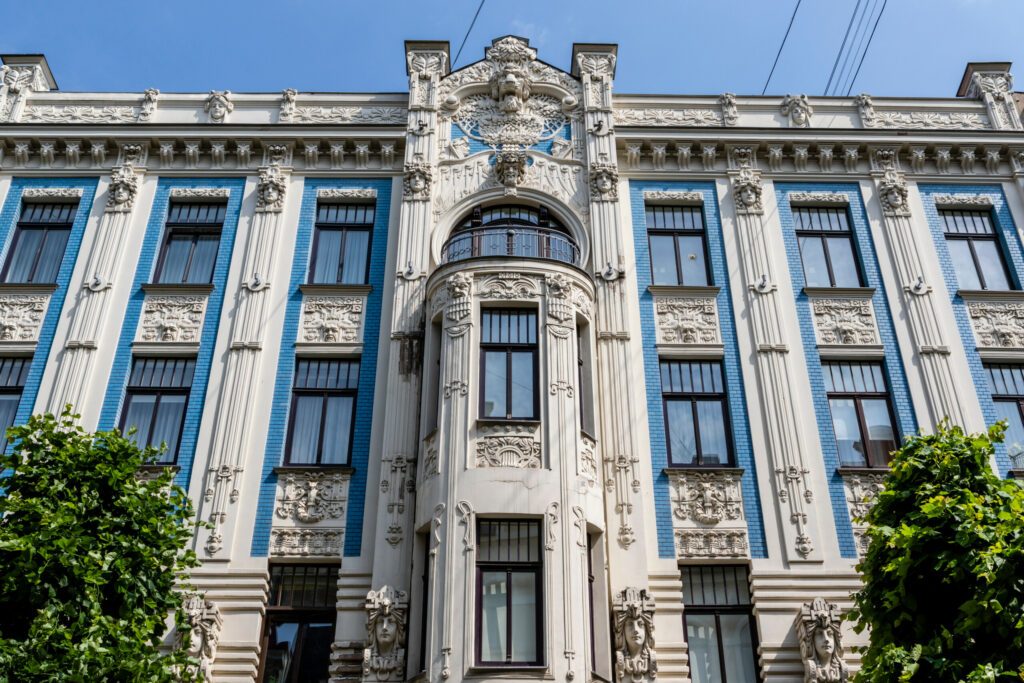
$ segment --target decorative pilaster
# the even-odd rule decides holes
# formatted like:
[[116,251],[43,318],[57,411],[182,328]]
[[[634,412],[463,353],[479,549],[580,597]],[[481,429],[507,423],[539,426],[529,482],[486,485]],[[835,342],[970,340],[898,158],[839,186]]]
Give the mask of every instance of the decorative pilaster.
[[821,542],[818,520],[812,515],[815,492],[810,487],[809,453],[800,432],[793,388],[796,384],[796,375],[789,356],[789,340],[784,330],[782,304],[777,284],[777,268],[770,255],[765,222],[761,174],[755,167],[754,152],[748,148],[732,149],[731,159],[736,167],[730,173],[737,216],[737,240],[746,288],[747,315],[757,355],[755,366],[759,402],[765,418],[765,440],[778,516],[782,521],[783,549],[789,562],[821,561]]
[[976,71],[971,76],[971,80],[966,93],[967,97],[981,99],[986,106],[992,126],[997,129],[1008,130],[1019,130],[1023,128],[1020,116],[1013,98],[1013,77],[1008,71]]

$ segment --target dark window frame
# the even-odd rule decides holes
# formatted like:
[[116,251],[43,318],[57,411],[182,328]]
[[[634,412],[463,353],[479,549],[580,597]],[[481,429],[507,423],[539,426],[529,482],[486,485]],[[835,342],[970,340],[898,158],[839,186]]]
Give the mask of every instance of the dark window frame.
[[[373,212],[373,220],[367,223],[333,222],[320,220],[320,209],[325,203],[318,203],[316,208],[317,218],[314,224],[313,237],[309,261],[307,269],[307,284],[314,285],[333,285],[337,284],[358,285],[366,285],[369,281],[369,272],[373,241],[374,226],[376,221],[376,203],[358,202],[329,202],[330,206],[362,206],[369,207]],[[323,231],[341,232],[341,238],[338,268],[334,281],[317,283],[315,279],[315,269],[320,246],[320,238]],[[366,232],[367,238],[366,255],[362,279],[357,283],[343,283],[341,279],[345,264],[344,257],[347,240],[350,232]]]
[[[543,553],[540,542],[542,530],[540,520],[535,519],[505,518],[477,518],[476,539],[480,538],[481,523],[506,523],[529,524],[536,529],[537,562],[523,562],[507,561],[501,562],[481,561],[478,554],[476,563],[474,616],[475,624],[474,661],[478,667],[511,668],[536,667],[544,665],[544,578]],[[506,571],[506,605],[505,610],[506,660],[502,662],[482,660],[483,614],[483,576],[485,572],[502,571]],[[538,659],[530,662],[511,661],[512,615],[512,606],[513,594],[511,578],[512,573],[525,574],[533,574],[536,598],[535,611],[535,647]]]
[[[354,441],[355,421],[358,399],[358,380],[361,369],[361,358],[320,358],[298,357],[295,361],[295,368],[289,410],[289,424],[283,465],[287,467],[350,467]],[[319,431],[317,441],[316,461],[311,463],[296,463],[291,461],[298,400],[302,396],[322,396]],[[349,441],[344,462],[336,463],[323,463],[324,435],[327,424],[327,403],[329,398],[335,396],[351,396],[353,400],[349,428]],[[305,361],[339,361],[343,363],[354,363],[360,366],[356,370],[356,386],[352,388],[299,388],[295,386],[295,379],[298,375],[298,365]]]
[[[715,630],[719,659],[719,669],[722,679],[714,683],[738,683],[728,681],[725,663],[725,649],[722,636],[721,615],[746,614],[749,618],[749,626],[751,638],[751,652],[754,669],[758,682],[761,682],[761,673],[758,664],[759,636],[748,584],[745,583],[747,600],[746,604],[726,605],[712,605],[684,604],[683,615],[683,634],[689,648],[688,635],[688,616],[711,615],[715,616]],[[739,567],[746,570],[745,575],[749,581],[749,569],[743,565],[696,565],[683,567],[684,581],[689,570],[707,568],[713,570],[719,567]],[[744,681],[739,683],[748,683]]]
[[868,451],[868,432],[862,404],[863,399],[872,400],[885,399],[894,438],[894,447],[898,448],[900,440],[898,423],[895,412],[885,364],[881,362],[871,361],[837,361],[823,363],[823,373],[829,365],[847,365],[867,367],[878,367],[887,389],[881,392],[860,391],[826,391],[826,399],[829,404],[830,416],[832,418],[833,436],[835,440],[835,423],[831,408],[831,399],[838,399],[853,400],[857,418],[857,424],[860,436],[860,440],[864,448],[864,465],[856,466],[840,465],[840,467],[861,467],[873,469],[888,469],[890,457],[888,453],[883,456],[887,459],[883,463],[879,464],[872,462],[872,458]]
[[150,423],[146,433],[151,439],[159,412],[162,396],[184,396],[184,403],[181,422],[178,428],[178,433],[173,452],[169,449],[156,464],[163,465],[175,465],[181,449],[183,433],[189,407],[191,390],[194,377],[196,359],[192,358],[181,359],[177,358],[160,358],[157,360],[190,360],[194,363],[192,370],[193,374],[188,387],[154,387],[143,385],[131,385],[131,379],[136,361],[155,360],[148,356],[137,356],[132,359],[132,365],[129,371],[129,377],[118,423],[118,430],[125,433],[128,426],[126,422],[130,411],[131,399],[136,396],[157,396],[150,418]]
[[[270,565],[271,579],[267,606],[261,627],[260,642],[260,655],[257,681],[263,681],[266,672],[267,658],[270,647],[269,639],[272,624],[284,622],[298,622],[300,626],[297,630],[295,652],[291,662],[302,663],[302,652],[306,633],[310,624],[322,621],[332,622],[336,628],[337,619],[336,595],[337,587],[337,576],[327,586],[332,589],[327,592],[328,601],[326,605],[297,607],[275,604],[275,571],[289,569],[293,572],[301,567],[303,570],[323,568],[334,569],[336,574],[341,569],[339,564],[289,564],[282,563]],[[298,678],[300,669],[297,665],[290,674],[288,683],[302,683]]]
[[[943,223],[943,236],[947,243],[951,240],[963,241],[967,242],[976,274],[982,290],[991,291],[1018,291],[1019,287],[1015,277],[1009,266],[1004,240],[991,210],[939,209],[939,216]],[[991,242],[995,245],[1001,267],[1009,287],[1008,289],[989,290],[985,277],[985,270],[975,248],[975,242]],[[991,229],[991,233],[955,232],[949,232],[947,218],[964,218],[968,216],[986,218]],[[954,273],[958,280],[959,287],[959,274],[955,272],[955,265]]]
[[[21,216],[15,227],[0,275],[0,282],[10,284],[55,284],[66,256],[67,246],[79,208],[79,202],[24,202],[21,208]],[[34,255],[32,265],[28,279],[14,283],[8,283],[9,272],[13,263],[13,258],[17,251],[19,243],[26,231],[43,231],[43,237]],[[52,231],[66,232],[67,236],[61,262],[56,269],[53,281],[42,282],[34,280],[47,236]],[[74,207],[67,219],[60,221],[48,221],[26,220],[25,215],[29,207],[44,204],[48,206],[63,205]]]
[[[533,316],[534,321],[535,341],[531,343],[484,342],[481,335],[479,354],[480,387],[479,396],[479,411],[480,419],[491,421],[538,421],[540,412],[539,367],[539,318],[535,308],[484,308],[481,312],[481,329],[486,314],[495,314],[510,313],[521,314],[525,312]],[[513,388],[512,361],[513,353],[522,353],[530,351],[532,355],[533,384],[532,411],[531,416],[512,416],[510,412],[512,408],[512,392]],[[486,356],[487,352],[504,352],[506,363],[505,390],[506,416],[485,416],[486,391],[487,387],[486,374]]]
[[[168,217],[165,221],[162,240],[156,266],[153,272],[153,282],[158,284],[173,285],[203,285],[212,283],[222,245],[224,221],[226,220],[226,202],[180,202],[192,206],[213,206],[225,209],[225,215],[215,222],[199,222],[177,221],[171,219],[172,203],[168,208]],[[214,257],[209,279],[205,282],[189,282],[188,278],[198,242],[198,238],[204,235],[215,235],[217,239],[217,251]],[[162,282],[163,273],[168,249],[173,239],[181,235],[190,236],[191,242],[189,256],[182,274],[182,280],[178,282]]]
[[[649,205],[645,205],[645,217],[648,240],[648,254],[653,253],[651,242],[651,236],[672,236],[676,269],[676,283],[664,286],[713,286],[714,282],[708,241],[707,220],[703,206]],[[683,257],[679,249],[679,236],[696,236],[700,238],[702,244],[705,274],[705,282],[693,284],[684,282],[683,273]],[[656,209],[687,209],[700,216],[700,228],[693,229],[657,227],[653,225],[652,217],[657,213]],[[654,261],[652,257],[650,261],[651,273],[651,282],[654,283]]]
[[[1022,423],[1024,425],[1024,388],[1017,393],[1010,392],[998,393],[991,379],[989,379],[991,399],[995,403],[1015,404]],[[1024,365],[1012,363],[987,363],[983,366],[990,377],[993,370],[1024,370]],[[1008,447],[1005,443],[1007,456],[1011,462],[1011,467],[1015,468],[1024,464],[1024,456],[1011,454]]]
[[[800,237],[815,237],[820,240],[822,247],[827,271],[831,288],[855,286],[864,287],[866,281],[863,270],[863,264],[857,241],[854,236],[854,231],[852,221],[848,207],[838,208],[811,206],[799,206],[792,209],[795,227],[801,222],[796,216],[807,215],[811,212],[815,212],[819,215],[827,215],[831,212],[844,216],[847,229],[830,230],[796,227],[794,231],[797,238],[798,248],[805,284],[807,283],[806,268],[803,255],[803,250],[799,248]],[[838,238],[845,237],[849,242],[857,273],[857,285],[837,285],[831,256],[828,244],[828,238]]]
[[[668,468],[724,468],[735,467],[736,460],[725,374],[724,364],[720,361],[704,361],[661,358],[659,362],[659,376],[663,363],[674,363],[699,364],[706,363],[719,366],[722,382],[723,392],[675,392],[667,391],[663,385],[661,390]],[[697,407],[698,401],[707,401],[716,399],[721,403],[727,451],[725,463],[704,464]],[[694,428],[694,439],[697,456],[697,463],[677,463],[673,461],[671,442],[671,428],[669,420],[669,403],[690,401]]]
[[[8,363],[12,363],[12,368],[17,374],[12,377],[12,372],[4,373],[5,382],[0,385],[0,395],[19,397],[11,425],[0,425],[0,450],[5,449],[8,444],[6,434],[6,428],[16,424],[17,414],[20,407],[20,401],[24,391],[24,383],[32,364],[32,357],[4,356],[0,358],[0,368]],[[19,367],[13,368],[14,363]]]

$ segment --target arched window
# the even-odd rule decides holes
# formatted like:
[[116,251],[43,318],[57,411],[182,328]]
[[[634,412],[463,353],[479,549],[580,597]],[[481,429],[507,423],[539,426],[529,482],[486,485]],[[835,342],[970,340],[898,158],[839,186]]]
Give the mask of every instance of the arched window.
[[519,205],[499,205],[486,207],[476,206],[456,228],[442,250],[442,263],[482,257],[512,257],[549,259],[579,265],[579,249],[569,233],[544,206],[534,207]]

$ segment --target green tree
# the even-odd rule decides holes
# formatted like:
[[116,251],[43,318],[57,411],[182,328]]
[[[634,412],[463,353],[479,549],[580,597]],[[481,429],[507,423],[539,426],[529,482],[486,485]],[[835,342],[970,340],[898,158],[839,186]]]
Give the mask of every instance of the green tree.
[[859,567],[865,581],[850,615],[858,632],[870,628],[870,645],[865,651],[859,680],[883,683],[903,681],[914,683],[999,682],[1024,680],[1024,486],[1000,478],[990,468],[995,443],[1001,442],[1006,425],[998,423],[985,434],[969,434],[943,423],[935,434],[911,436],[895,455],[885,486],[867,517],[870,545]]
[[172,472],[165,468],[156,476],[140,476],[140,468],[155,461],[157,449],[141,449],[117,431],[86,433],[68,409],[58,418],[50,414],[32,417],[27,424],[10,429],[11,452],[0,456],[0,469],[5,469],[0,503],[0,681],[172,681],[191,676],[185,642],[168,655],[159,653],[168,615],[173,612],[180,632],[189,633],[175,580],[198,562],[193,552],[185,549],[193,533],[192,506],[184,490],[171,484]]

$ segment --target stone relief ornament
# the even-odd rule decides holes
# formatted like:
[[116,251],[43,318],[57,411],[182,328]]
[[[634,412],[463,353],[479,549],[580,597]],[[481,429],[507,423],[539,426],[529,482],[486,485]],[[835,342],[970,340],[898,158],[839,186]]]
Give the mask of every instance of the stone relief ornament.
[[733,180],[733,192],[737,213],[750,215],[763,214],[764,210],[762,200],[762,187],[760,173],[749,167],[742,167]]
[[283,122],[290,122],[293,118],[296,112],[296,101],[298,93],[295,89],[287,88],[282,91],[282,97],[279,112],[279,120]]
[[743,508],[738,475],[731,472],[685,472],[672,477],[674,487],[672,504],[674,516],[681,520],[691,520],[701,524],[714,525],[727,520],[743,520]]
[[175,187],[171,188],[170,197],[176,199],[226,199],[230,197],[230,188],[215,188],[217,187],[201,188]]
[[873,307],[870,299],[812,299],[812,309],[817,336],[819,344],[840,345],[872,345],[880,343],[873,314]]
[[[186,667],[186,675],[191,679],[201,675],[204,680],[212,680],[212,664],[216,656],[222,622],[219,608],[202,594],[194,592],[182,593],[182,606],[189,631],[189,640],[186,653],[190,658],[197,660],[198,664],[191,664]],[[185,648],[185,632],[177,632],[176,637],[177,648]]]
[[151,120],[156,111],[160,91],[155,88],[147,88],[143,94],[143,98],[139,112],[138,119],[141,122],[147,122]]
[[722,125],[722,116],[717,112],[711,109],[680,109],[658,108],[635,108],[631,109],[616,109],[613,113],[613,120],[616,125],[633,126],[663,127],[676,126],[701,127],[718,126]]
[[974,72],[967,93],[967,97],[973,97],[982,99],[996,128],[1001,129],[1021,129],[1021,123],[1014,98],[1012,76],[1009,72]]
[[1008,349],[1024,348],[1024,304],[1010,301],[969,301],[967,307],[977,342],[979,347]]
[[959,208],[982,209],[991,209],[994,205],[991,195],[962,193],[955,194],[939,194],[933,195],[933,200],[936,206],[942,208]]
[[846,193],[841,193],[817,191],[811,192],[790,192],[788,196],[791,204],[808,205],[819,205],[840,206],[849,205],[849,195]]
[[70,105],[66,106],[28,106],[21,115],[20,121],[27,123],[127,123],[136,121],[140,110],[131,106],[83,106]]
[[780,111],[782,115],[788,117],[792,126],[801,128],[810,126],[811,117],[813,113],[813,109],[809,102],[807,95],[786,95],[781,104]]
[[654,622],[655,604],[654,597],[645,589],[627,587],[617,594],[614,601],[615,667],[616,683],[639,683],[656,678],[658,670],[654,636]]
[[275,528],[271,530],[271,556],[285,556],[306,557],[311,556],[338,557],[341,553],[344,529],[301,529]]
[[352,188],[322,188],[317,190],[317,198],[323,200],[338,200],[361,199],[376,199],[377,195],[376,189]]
[[804,683],[846,683],[849,679],[848,667],[844,660],[841,631],[841,621],[837,605],[828,602],[823,598],[819,597],[802,605],[797,629],[804,669]]
[[856,520],[865,517],[874,505],[877,495],[883,491],[886,472],[874,473],[857,473],[843,476],[846,493],[846,498],[851,518],[856,524]]
[[112,170],[105,211],[109,212],[131,212],[137,194],[138,184],[138,177],[132,164],[127,163]]
[[988,127],[988,120],[979,114],[964,112],[916,112],[882,111],[877,110],[870,95],[861,93],[856,99],[863,126],[869,128],[918,128],[944,130],[965,129],[984,129]]
[[273,164],[260,170],[257,185],[257,212],[280,212],[283,208],[287,183],[286,176],[278,164]]
[[573,288],[568,279],[564,274],[545,275],[547,298],[547,312],[551,318],[560,323],[564,323],[572,317],[573,308],[569,298]]
[[303,303],[302,332],[302,341],[309,343],[359,343],[364,300],[360,297],[318,296],[306,296]]
[[390,681],[404,680],[404,669],[407,608],[408,598],[407,593],[385,585],[378,591],[368,591],[365,603],[367,617],[367,645],[363,652],[363,680]]
[[22,194],[22,198],[39,199],[77,199],[83,197],[83,189],[79,187],[69,188],[31,187],[23,189]]
[[655,308],[660,341],[676,344],[721,344],[718,325],[717,310],[715,300],[709,297],[694,298],[684,297],[665,298],[660,296],[655,298]]
[[649,202],[682,205],[702,205],[704,201],[704,196],[702,191],[670,191],[646,190],[643,194],[645,202]]
[[619,177],[617,168],[614,164],[595,162],[590,166],[590,191],[592,200],[607,201],[616,201],[618,197],[618,183]]
[[714,558],[747,557],[748,553],[747,533],[743,530],[687,529],[676,529],[675,536],[678,558]]
[[322,107],[305,107],[297,106],[291,116],[291,123],[373,124],[403,124],[407,122],[408,113],[405,108],[397,107],[360,107],[344,106]]
[[284,475],[283,488],[275,511],[278,517],[304,523],[315,523],[327,519],[340,519],[344,517],[348,485],[348,475],[337,473],[305,472],[297,472]]
[[198,343],[200,338],[207,300],[205,295],[146,295],[137,341],[149,342]]
[[733,126],[737,125],[739,118],[737,103],[735,94],[731,93],[724,93],[719,98],[719,103],[722,108],[722,118],[726,126]]
[[427,163],[415,161],[405,164],[405,174],[403,184],[403,195],[406,200],[423,201],[429,200],[433,173],[431,166]]
[[211,91],[204,105],[204,109],[208,114],[210,122],[219,124],[225,122],[227,117],[234,109],[234,104],[230,101],[231,91]]
[[0,341],[37,341],[49,299],[48,295],[10,294],[0,296]]
[[523,184],[526,178],[528,165],[528,156],[525,152],[518,150],[499,150],[494,155],[494,173],[499,183],[505,187],[504,194],[508,196],[516,196],[518,187]]
[[879,182],[879,193],[883,211],[887,216],[909,216],[908,191],[905,179],[896,166],[897,160],[896,151],[884,149],[875,151],[875,162],[883,172],[883,176]]
[[476,467],[503,467],[525,469],[539,469],[541,465],[541,445],[531,437],[511,436],[484,437],[478,440],[476,448]]
[[506,272],[484,279],[479,287],[480,299],[501,299],[506,300],[531,299],[539,296],[539,287],[536,279],[513,272]]

